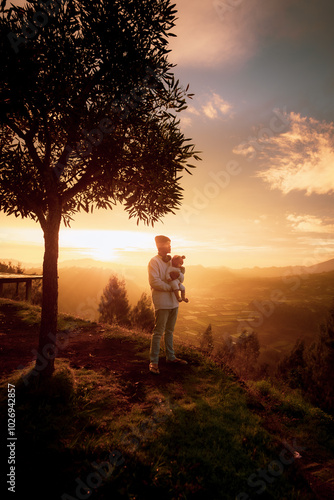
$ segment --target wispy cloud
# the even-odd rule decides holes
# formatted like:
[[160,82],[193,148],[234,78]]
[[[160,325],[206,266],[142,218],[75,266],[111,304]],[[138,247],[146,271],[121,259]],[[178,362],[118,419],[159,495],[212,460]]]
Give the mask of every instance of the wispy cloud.
[[190,106],[182,113],[181,122],[184,128],[192,126],[194,120],[206,118],[210,120],[225,119],[231,118],[233,115],[233,105],[227,101],[216,92],[213,92],[209,94],[204,94],[196,97],[194,101],[194,105]]
[[226,101],[220,96],[216,93],[213,93],[212,97],[208,99],[206,103],[202,106],[202,110],[206,117],[211,119],[215,119],[222,116],[226,117],[227,116],[231,116],[232,105]]
[[188,106],[188,107],[182,114],[181,118],[182,127],[185,128],[191,127],[193,123],[193,118],[201,115],[200,111],[197,110],[195,106]]
[[231,118],[233,115],[233,105],[227,101],[216,92],[212,92],[210,95],[206,95],[198,96],[193,106],[189,106],[183,114],[182,119],[182,125],[186,127],[192,125],[194,119],[202,117],[208,118],[209,120],[213,120]]
[[313,233],[334,234],[334,220],[323,220],[313,215],[306,214],[302,215],[290,214],[287,216],[287,220],[290,225],[295,232],[308,233]]
[[[233,13],[228,22],[222,22],[215,8],[213,1],[205,2],[201,0],[177,0],[178,18],[176,25],[173,31],[178,37],[169,40],[173,61],[182,66],[198,67],[199,65],[204,68],[215,67],[222,64],[230,64],[248,59],[249,55],[254,53],[256,42],[256,30],[244,32],[244,19],[254,18],[254,11],[250,17],[245,14],[249,12],[248,1]],[[261,8],[256,10],[260,12]]]
[[334,161],[334,124],[330,122],[320,122],[312,118],[307,118],[295,113],[290,113],[290,127],[285,133],[272,137],[266,143],[261,153],[261,158],[264,164],[269,164],[269,167],[257,172],[257,176],[269,183],[272,189],[278,189],[286,194],[294,190],[305,191],[307,195],[315,194],[334,194],[334,177],[333,173]]

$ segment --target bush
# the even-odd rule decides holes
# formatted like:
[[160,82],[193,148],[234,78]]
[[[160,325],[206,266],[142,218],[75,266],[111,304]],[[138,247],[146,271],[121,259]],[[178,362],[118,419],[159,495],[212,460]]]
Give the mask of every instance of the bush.
[[309,398],[311,402],[326,411],[332,413],[334,412],[334,388],[333,383],[334,349],[334,307],[330,312],[326,322],[320,326],[319,336],[316,341],[306,348],[303,342],[298,340],[291,352],[280,364],[276,374],[277,378],[285,381],[293,388],[300,388],[305,396]]
[[207,328],[203,333],[200,340],[200,348],[205,351],[209,354],[213,351],[214,345],[212,330],[212,327],[210,323]]
[[143,331],[150,332],[153,330],[155,322],[155,317],[154,310],[152,307],[152,302],[150,297],[145,293],[143,293],[140,299],[137,304],[134,308],[131,315],[131,323],[139,328]]
[[253,377],[258,370],[257,363],[260,351],[260,347],[258,337],[255,332],[248,333],[243,332],[234,342],[230,336],[226,338],[222,346],[220,346],[215,355],[216,359],[222,362],[228,366],[239,376],[245,379]]

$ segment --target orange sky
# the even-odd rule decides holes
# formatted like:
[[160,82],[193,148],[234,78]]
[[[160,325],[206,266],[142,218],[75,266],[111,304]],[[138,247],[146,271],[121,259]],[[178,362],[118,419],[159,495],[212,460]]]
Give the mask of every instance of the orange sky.
[[[188,265],[242,267],[314,264],[334,257],[334,222],[333,207],[334,185],[334,135],[333,64],[334,38],[331,22],[334,12],[333,4],[328,0],[304,3],[300,0],[221,2],[205,2],[198,0],[176,0],[179,16],[175,31],[178,37],[171,42],[170,60],[177,63],[176,76],[196,94],[181,120],[185,135],[192,138],[203,159],[192,176],[185,174],[182,184],[185,190],[183,207],[152,229],[129,219],[119,206],[113,212],[99,211],[93,214],[77,214],[70,230],[61,229],[60,261],[90,257],[99,260],[114,260],[121,263],[145,265],[155,249],[153,236],[166,233],[172,238],[173,252],[186,254]],[[42,263],[43,237],[38,225],[28,220],[19,220],[0,213],[0,260],[11,258],[21,262]]]

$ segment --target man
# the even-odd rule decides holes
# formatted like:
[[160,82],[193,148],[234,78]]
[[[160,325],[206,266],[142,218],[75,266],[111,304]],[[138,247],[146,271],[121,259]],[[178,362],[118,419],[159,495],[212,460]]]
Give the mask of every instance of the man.
[[161,338],[165,333],[165,343],[166,359],[168,363],[182,364],[186,365],[187,362],[176,357],[173,347],[173,334],[178,312],[179,304],[170,284],[165,281],[166,272],[170,264],[171,241],[168,237],[160,235],[155,237],[158,254],[150,260],[148,267],[149,281],[151,287],[153,303],[155,310],[155,325],[151,340],[149,370],[153,373],[160,374],[158,364]]

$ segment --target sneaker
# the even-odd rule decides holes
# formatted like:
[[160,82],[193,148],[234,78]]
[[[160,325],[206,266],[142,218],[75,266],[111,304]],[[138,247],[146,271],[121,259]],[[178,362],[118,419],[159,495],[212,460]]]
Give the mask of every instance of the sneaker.
[[150,363],[149,366],[149,371],[152,373],[156,374],[160,374],[160,372],[158,367],[159,366],[152,363]]
[[174,360],[167,360],[167,363],[175,364],[179,364],[186,365],[188,364],[188,362],[184,360],[179,358],[175,358]]

